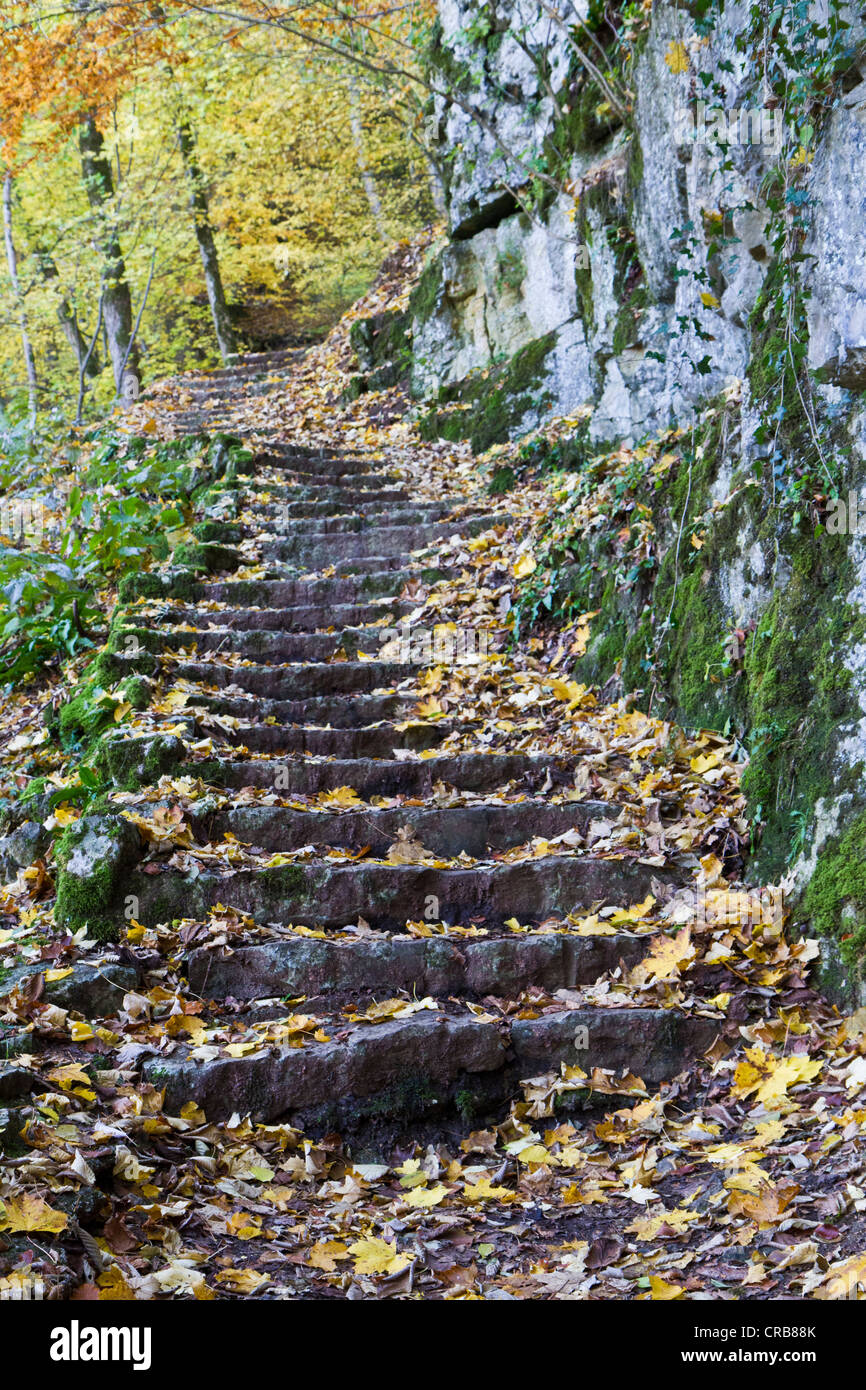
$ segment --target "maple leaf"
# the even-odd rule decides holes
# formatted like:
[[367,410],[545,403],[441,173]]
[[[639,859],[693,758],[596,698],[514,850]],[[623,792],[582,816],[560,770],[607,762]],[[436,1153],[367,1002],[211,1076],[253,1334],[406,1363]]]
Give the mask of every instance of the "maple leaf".
[[341,786],[330,790],[320,792],[316,798],[317,804],[326,807],[336,807],[342,809],[352,809],[364,804],[355,789],[349,786]]
[[41,1232],[58,1233],[66,1229],[68,1222],[67,1213],[52,1208],[39,1196],[25,1192],[21,1197],[7,1197],[0,1199],[0,1230],[8,1230],[14,1232]]
[[402,1199],[403,1204],[415,1208],[428,1208],[439,1204],[449,1193],[449,1189],[441,1183],[428,1187],[417,1186],[407,1193]]
[[800,1190],[796,1184],[764,1184],[756,1193],[733,1191],[728,1201],[728,1208],[732,1215],[744,1215],[757,1222],[760,1230],[777,1224],[783,1219],[787,1207]]
[[344,1242],[334,1239],[325,1241],[320,1241],[311,1246],[306,1254],[306,1263],[313,1267],[331,1273],[337,1268],[337,1262],[349,1258],[349,1252]]
[[664,981],[679,978],[681,971],[685,969],[694,961],[696,953],[688,926],[684,926],[674,937],[663,937],[655,939],[651,953],[630,972],[629,981],[639,986],[658,983]]
[[355,1242],[348,1247],[348,1251],[354,1258],[355,1274],[394,1274],[407,1267],[411,1258],[406,1254],[397,1252],[396,1241],[389,1243],[377,1237],[369,1237]]

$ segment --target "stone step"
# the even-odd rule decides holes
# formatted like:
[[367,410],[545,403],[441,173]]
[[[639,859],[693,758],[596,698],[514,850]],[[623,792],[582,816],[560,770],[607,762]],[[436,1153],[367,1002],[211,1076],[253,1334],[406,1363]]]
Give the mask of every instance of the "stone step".
[[273,440],[263,449],[258,450],[255,456],[257,466],[278,466],[288,461],[321,464],[328,467],[338,467],[348,464],[360,472],[378,461],[366,455],[346,449],[337,449],[326,446],[307,446]]
[[[420,668],[414,664],[374,661],[365,662],[300,663],[289,665],[270,666],[261,664],[233,666],[210,662],[181,661],[171,666],[172,674],[179,679],[203,683],[219,690],[229,686],[268,698],[286,700],[330,694],[370,693],[396,686],[400,681],[419,674]],[[134,658],[129,658],[130,670],[134,669]],[[126,658],[117,655],[116,660],[122,664]]]
[[[160,630],[152,636],[163,651],[195,650],[199,653],[232,653],[242,657],[255,659],[264,664],[280,663],[329,662],[339,651],[354,659],[359,652],[374,656],[395,632],[393,627],[370,626],[358,628],[347,628],[334,633],[314,632],[294,632],[265,629],[246,631],[230,628],[223,631],[185,628],[180,630]],[[123,648],[124,631],[120,630],[113,640]]]
[[301,724],[312,723],[318,726],[330,725],[337,728],[358,728],[384,721],[404,720],[411,717],[417,703],[417,695],[393,695],[361,694],[314,697],[298,700],[276,700],[231,694],[218,694],[194,691],[188,703],[217,713],[247,719],[273,719],[279,724]]
[[413,610],[416,605],[410,600],[381,599],[371,603],[318,604],[302,605],[280,608],[233,608],[216,611],[189,607],[167,607],[159,614],[148,613],[147,622],[151,624],[188,625],[204,631],[209,623],[243,632],[259,631],[284,632],[322,632],[332,628],[365,628],[377,623],[384,617],[394,621]]
[[[405,490],[392,488],[361,488],[353,489],[330,485],[320,486],[289,485],[264,483],[257,488],[247,487],[244,494],[244,505],[251,507],[265,506],[290,506],[292,513],[300,516],[331,515],[338,511],[357,508],[363,509],[369,506],[382,507],[392,504],[397,507],[413,505],[413,500]],[[259,502],[260,497],[270,499],[267,503]],[[440,505],[450,505],[450,498]]]
[[296,810],[288,807],[246,806],[219,811],[200,821],[190,817],[198,837],[216,841],[229,832],[239,840],[272,852],[292,850],[308,844],[337,847],[356,852],[368,845],[373,856],[384,857],[403,827],[409,827],[426,850],[440,857],[457,857],[462,851],[477,858],[527,843],[537,837],[552,839],[576,828],[583,834],[590,821],[607,818],[617,820],[620,807],[596,800],[555,804],[535,798],[506,804],[474,803],[444,807],[409,805],[392,808],[332,811],[325,809]]
[[454,925],[475,922],[498,928],[513,917],[528,926],[552,914],[563,918],[603,901],[624,905],[645,899],[654,882],[679,883],[680,877],[674,870],[647,865],[636,859],[605,859],[589,855],[555,856],[519,863],[441,869],[415,864],[305,862],[267,868],[238,868],[227,875],[205,869],[190,875],[169,867],[154,874],[138,870],[130,873],[126,892],[138,898],[137,920],[148,926],[184,917],[204,918],[219,903],[250,913],[258,923],[344,929],[363,917],[374,930],[403,930],[407,921],[423,921],[432,908],[438,920]]
[[[424,572],[422,562],[404,553],[396,552],[392,554],[343,557],[325,554],[302,555],[287,561],[272,560],[268,572],[277,578],[290,576],[313,579],[333,569],[335,578],[355,578],[360,581],[368,576],[406,574],[409,579],[418,579]],[[392,578],[386,593],[394,594],[396,581]],[[380,582],[384,593],[385,579]],[[417,567],[413,570],[406,567],[413,564]]]
[[276,469],[277,478],[261,473],[247,475],[239,468],[241,479],[251,475],[255,480],[255,486],[271,489],[281,484],[288,490],[303,488],[318,489],[320,496],[326,488],[336,496],[346,491],[380,488],[392,488],[402,483],[402,479],[395,471],[363,470],[348,470],[338,473],[318,469],[311,459],[307,468],[302,462],[294,463],[287,461],[284,466]]
[[[228,385],[242,385],[246,398],[257,398],[271,394],[276,391],[285,391],[289,379],[285,376],[277,376],[273,373],[253,372],[243,377],[238,377],[233,382],[229,381]],[[194,404],[198,406],[221,409],[224,403],[225,384],[210,385],[204,382],[190,384],[187,388]]]
[[259,605],[268,608],[291,608],[321,603],[331,605],[362,602],[381,597],[397,597],[408,582],[436,575],[445,577],[448,572],[443,570],[418,571],[396,566],[363,573],[320,578],[293,577],[272,579],[238,580],[229,579],[202,584],[203,599],[240,607]]
[[372,505],[362,511],[357,509],[344,510],[331,503],[288,503],[284,506],[273,503],[245,507],[241,520],[248,525],[254,520],[257,529],[266,534],[307,535],[313,530],[319,534],[358,532],[374,527],[412,526],[428,524],[441,519],[447,515],[449,508],[437,503],[423,504],[398,508],[393,505]]
[[406,490],[392,485],[366,485],[369,475],[365,474],[361,483],[356,486],[345,484],[338,479],[323,483],[309,484],[303,481],[293,482],[282,475],[278,481],[259,474],[254,483],[246,482],[243,495],[248,502],[264,495],[280,503],[291,501],[325,503],[330,510],[343,510],[356,502],[362,504],[375,501],[411,504],[414,500]]
[[232,384],[238,380],[244,381],[248,376],[273,370],[277,366],[285,368],[290,366],[304,356],[307,348],[291,348],[259,353],[242,354],[235,363],[210,370],[198,376],[194,375],[184,376],[179,379],[182,386],[193,384],[199,381],[217,381],[223,384],[223,393],[227,394]]
[[519,1080],[558,1068],[562,1062],[579,1065],[589,1076],[594,1068],[634,1072],[653,1087],[677,1074],[689,1060],[710,1048],[720,1026],[715,1021],[660,1009],[594,1009],[565,1009],[536,1018],[495,1020],[429,1010],[378,1024],[341,1025],[339,1016],[324,1029],[331,1042],[306,1042],[303,1047],[263,1046],[259,1054],[198,1060],[189,1057],[189,1049],[178,1045],[170,1055],[156,1055],[143,1060],[142,1078],[166,1092],[166,1112],[176,1115],[188,1101],[196,1101],[211,1122],[249,1113],[256,1122],[286,1121],[310,1133],[334,1130],[350,1133],[372,1118],[392,1117],[407,1134],[416,1120],[458,1108],[465,1118],[483,1118],[512,1095]]
[[356,729],[319,728],[308,725],[261,725],[248,729],[231,730],[222,735],[230,746],[242,746],[254,752],[266,752],[274,756],[305,755],[343,759],[391,758],[395,749],[424,750],[438,746],[457,726],[447,720],[437,723],[419,722],[399,732],[391,722],[372,727]]
[[622,932],[606,937],[551,932],[469,939],[440,935],[420,939],[383,933],[380,937],[318,939],[298,936],[227,948],[198,948],[191,951],[185,965],[190,990],[205,999],[221,1001],[229,997],[244,1002],[289,996],[304,996],[304,1011],[326,1006],[338,995],[391,996],[404,991],[411,997],[435,996],[479,999],[487,995],[513,999],[532,986],[552,992],[594,982],[623,962],[630,968],[645,956],[650,936]]
[[[273,471],[279,474],[298,472],[316,475],[325,483],[347,475],[363,478],[381,476],[375,463],[357,456],[339,455],[267,452],[247,461],[241,461],[237,470],[241,476],[249,475],[258,480],[264,473]],[[396,481],[402,481],[393,470],[388,470],[389,475]]]
[[263,559],[302,562],[321,569],[342,560],[382,556],[400,557],[457,533],[463,536],[473,537],[501,523],[501,518],[483,516],[409,526],[366,525],[359,531],[330,533],[325,530],[301,530],[295,535],[280,536],[262,541],[260,551]]
[[[436,783],[466,791],[491,792],[513,782],[520,791],[537,790],[549,779],[555,787],[571,784],[576,759],[536,755],[463,752],[449,755],[434,755],[409,761],[367,758],[349,759],[319,759],[294,755],[285,760],[260,758],[244,761],[225,758],[208,760],[207,769],[209,780],[226,788],[259,787],[288,794],[313,795],[342,786],[352,786],[361,797],[388,796],[433,797]],[[183,768],[190,775],[195,775],[195,763]]]

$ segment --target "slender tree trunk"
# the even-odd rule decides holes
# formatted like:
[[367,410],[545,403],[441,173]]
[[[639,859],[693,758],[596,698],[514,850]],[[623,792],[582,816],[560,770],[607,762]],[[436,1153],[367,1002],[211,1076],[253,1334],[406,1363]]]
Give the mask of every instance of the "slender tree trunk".
[[355,151],[357,165],[378,236],[384,247],[389,244],[389,240],[381,203],[367,159],[360,104],[356,86],[350,82],[349,89],[349,119]]
[[[79,370],[86,359],[87,363],[86,374],[94,378],[100,371],[98,352],[94,349],[88,356],[89,344],[82,331],[78,321],[77,314],[67,295],[61,293],[61,298],[57,308],[57,316],[64,334],[75,356]],[[60,275],[53,257],[48,251],[40,250],[38,254],[39,266],[42,277],[45,282],[60,281]]]
[[13,236],[12,213],[12,174],[7,170],[5,174],[3,189],[3,219],[6,256],[11,285],[18,308],[21,340],[28,384],[29,423],[32,430],[35,426],[38,404],[38,383],[33,352],[28,332],[25,309],[19,282],[17,256]]
[[206,185],[197,157],[193,132],[188,114],[180,107],[175,120],[178,142],[190,190],[190,205],[193,215],[194,227],[201,258],[210,308],[220,353],[224,363],[237,353],[237,344],[226,301],[213,230],[210,219]]
[[79,130],[79,142],[85,186],[90,205],[99,216],[102,224],[100,236],[104,265],[103,323],[118,396],[123,396],[122,377],[124,370],[132,376],[138,376],[138,352],[135,344],[130,348],[132,332],[132,314],[131,299],[119,237],[111,206],[114,190],[110,164],[105,152],[104,140],[92,113],[88,113]]

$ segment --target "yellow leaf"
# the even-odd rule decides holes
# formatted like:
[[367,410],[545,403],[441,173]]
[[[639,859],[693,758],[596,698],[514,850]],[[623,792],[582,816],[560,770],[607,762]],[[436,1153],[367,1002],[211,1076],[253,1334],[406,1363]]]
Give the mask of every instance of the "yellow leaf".
[[701,292],[700,298],[705,307],[712,308],[720,308],[720,301],[711,292]]
[[719,765],[723,759],[723,753],[717,750],[708,754],[701,754],[695,757],[690,760],[690,767],[692,771],[701,774]]
[[689,928],[685,925],[674,938],[660,938],[654,939],[652,952],[630,972],[629,981],[637,985],[652,984],[678,977],[682,969],[687,968],[695,958],[696,952],[692,945]]
[[672,73],[677,74],[688,71],[689,67],[689,57],[685,47],[681,41],[675,40],[669,44],[664,60],[669,69]]
[[328,807],[333,806],[344,809],[353,808],[364,805],[355,789],[349,786],[341,786],[330,790],[319,793],[316,799],[319,805]]
[[523,554],[512,567],[512,572],[515,578],[520,579],[527,577],[535,571],[537,563],[534,555],[531,551]]
[[116,1265],[112,1265],[109,1269],[99,1274],[97,1280],[100,1301],[132,1301],[136,1300],[136,1294],[126,1279],[121,1269]]
[[449,1189],[440,1183],[432,1187],[416,1187],[402,1198],[403,1203],[409,1207],[424,1208],[435,1206],[448,1195]]
[[336,1240],[318,1241],[307,1251],[306,1262],[311,1266],[329,1273],[335,1270],[337,1261],[349,1258],[347,1247],[342,1241]]
[[483,1200],[496,1200],[508,1202],[518,1200],[519,1194],[506,1187],[500,1186],[492,1186],[490,1177],[481,1177],[475,1184],[465,1184],[462,1196],[464,1200],[471,1202]]
[[354,1257],[356,1274],[394,1274],[405,1268],[411,1262],[407,1254],[397,1253],[396,1242],[389,1243],[379,1238],[370,1237],[354,1242],[349,1248],[349,1253]]
[[232,1213],[227,1222],[227,1225],[231,1234],[242,1240],[249,1240],[258,1237],[262,1234],[262,1217],[244,1212]]
[[263,1284],[268,1283],[268,1275],[251,1269],[240,1270],[232,1268],[220,1270],[216,1277],[216,1282],[225,1284],[234,1292],[246,1295],[254,1293]]
[[91,1079],[84,1071],[80,1063],[70,1063],[55,1068],[47,1073],[49,1079],[55,1082],[62,1091],[70,1091],[76,1086],[90,1087],[92,1084]]
[[54,1233],[59,1233],[67,1227],[68,1219],[66,1213],[52,1208],[38,1196],[25,1192],[20,1198],[8,1197],[2,1200],[2,1212],[0,1212],[0,1230],[25,1232],[36,1231]]
[[689,1222],[701,1219],[701,1213],[678,1208],[670,1211],[647,1217],[638,1218],[626,1228],[627,1232],[636,1234],[639,1239],[647,1241],[654,1240],[662,1226],[666,1226],[678,1232],[687,1230]]
[[655,897],[650,893],[642,902],[625,909],[618,909],[608,920],[613,926],[641,920],[648,915],[655,903]]
[[668,1282],[655,1275],[650,1275],[649,1278],[652,1301],[671,1301],[683,1299],[685,1295],[682,1287]]

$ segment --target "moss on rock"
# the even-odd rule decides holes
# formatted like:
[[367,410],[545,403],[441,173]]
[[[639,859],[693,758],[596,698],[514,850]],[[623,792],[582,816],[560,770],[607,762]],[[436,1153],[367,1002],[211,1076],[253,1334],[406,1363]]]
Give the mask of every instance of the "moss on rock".
[[141,854],[141,840],[136,828],[120,816],[88,815],[68,827],[57,843],[56,860],[59,866],[55,912],[58,921],[73,931],[83,927],[99,939],[113,939],[118,936],[124,922],[124,888],[131,871]]
[[504,442],[518,432],[523,420],[530,412],[546,408],[552,398],[545,388],[546,361],[554,346],[556,336],[551,333],[529,343],[504,363],[469,375],[458,382],[446,384],[440,389],[437,402],[419,418],[419,432],[423,438],[468,439],[475,454],[483,453],[495,443]]

